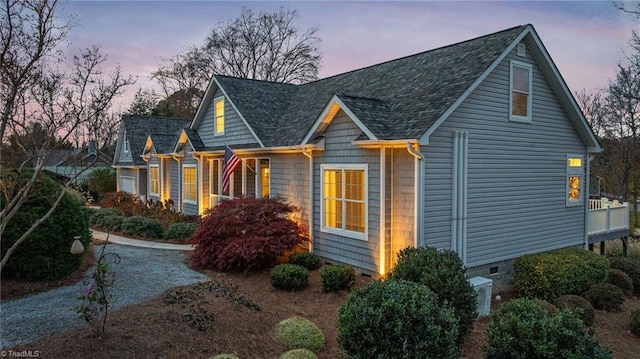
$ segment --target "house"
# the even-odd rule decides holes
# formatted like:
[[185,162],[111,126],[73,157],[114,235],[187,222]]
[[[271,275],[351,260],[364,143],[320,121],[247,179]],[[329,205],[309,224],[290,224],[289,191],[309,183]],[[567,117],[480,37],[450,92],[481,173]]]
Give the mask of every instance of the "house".
[[[122,116],[112,167],[116,168],[117,182],[117,191],[127,192],[138,196],[142,199],[148,199],[149,180],[148,175],[148,165],[142,157],[149,135],[154,135],[163,146],[168,142],[173,142],[180,129],[189,125],[190,120],[165,117],[143,116]],[[169,138],[169,141],[161,141],[160,138]],[[164,153],[165,147],[161,147]]]
[[71,179],[75,183],[85,183],[93,171],[98,168],[110,167],[112,163],[112,158],[108,155],[98,150],[96,141],[88,141],[86,145],[72,149],[62,149],[54,151],[43,166],[43,171],[49,175],[62,181],[66,182]]
[[[588,245],[587,210],[590,159],[602,148],[532,25],[525,25],[301,85],[282,84],[216,75],[212,78],[194,119],[175,138],[172,146],[151,146],[167,138],[149,136],[146,148],[134,151],[148,161],[135,164],[140,171],[148,170],[152,199],[171,199],[180,211],[193,214],[203,213],[221,200],[241,196],[282,196],[301,208],[300,220],[310,225],[311,250],[328,261],[346,263],[368,273],[382,275],[390,270],[399,251],[408,246],[430,246],[457,251],[467,267],[470,275],[490,276],[497,285],[511,276],[513,259],[523,255],[566,247],[582,247]],[[232,175],[230,189],[223,192],[221,182],[226,144],[244,161]]]

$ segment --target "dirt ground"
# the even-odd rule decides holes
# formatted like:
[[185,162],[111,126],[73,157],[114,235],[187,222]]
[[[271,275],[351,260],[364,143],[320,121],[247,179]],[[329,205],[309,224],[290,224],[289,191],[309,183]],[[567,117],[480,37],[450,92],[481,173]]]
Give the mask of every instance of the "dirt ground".
[[[308,289],[295,293],[277,291],[270,286],[267,272],[243,275],[208,271],[213,282],[172,289],[155,299],[109,314],[106,336],[97,337],[89,326],[45,338],[33,343],[12,349],[16,351],[37,350],[42,358],[82,357],[103,358],[207,358],[218,353],[233,353],[244,359],[263,358],[277,358],[287,350],[273,339],[274,326],[280,321],[295,315],[307,318],[315,322],[324,333],[327,340],[327,346],[316,353],[319,358],[345,358],[338,345],[336,325],[338,309],[349,293],[322,293],[319,271],[311,272]],[[625,310],[620,313],[596,312],[596,336],[601,344],[612,349],[616,359],[635,358],[640,351],[640,339],[629,333],[629,314],[632,309],[640,309],[640,299],[628,298],[625,302]],[[489,318],[481,318],[461,350],[461,359],[482,358],[482,347],[485,342],[484,332],[489,322]],[[493,309],[514,295],[504,292],[502,302],[493,304]],[[357,285],[363,285],[372,279],[359,276]],[[11,284],[3,283],[2,290],[10,290]]]

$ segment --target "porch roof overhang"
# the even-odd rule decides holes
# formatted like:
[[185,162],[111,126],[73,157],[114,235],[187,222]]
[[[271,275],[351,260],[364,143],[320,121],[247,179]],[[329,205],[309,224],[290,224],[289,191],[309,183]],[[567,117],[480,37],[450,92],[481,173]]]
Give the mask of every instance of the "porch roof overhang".
[[[276,153],[282,154],[299,153],[302,151],[324,151],[324,138],[318,142],[313,144],[289,146],[265,147],[239,148],[233,149],[232,147],[233,152],[239,155],[248,155],[257,154]],[[208,155],[219,156],[223,156],[225,151],[224,146],[220,146],[220,148],[209,148],[205,150],[189,152],[196,156],[203,156]]]
[[419,143],[418,139],[399,139],[395,140],[356,140],[351,142],[352,145],[363,148],[368,149],[375,149],[384,147],[387,148],[406,148],[407,144],[415,145]]

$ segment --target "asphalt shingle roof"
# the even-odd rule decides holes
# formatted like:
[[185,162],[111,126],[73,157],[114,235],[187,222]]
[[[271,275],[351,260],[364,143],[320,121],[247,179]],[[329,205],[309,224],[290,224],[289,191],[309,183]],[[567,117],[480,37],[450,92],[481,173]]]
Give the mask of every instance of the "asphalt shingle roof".
[[379,139],[400,139],[419,138],[443,114],[504,51],[527,26],[523,25],[481,37],[402,58],[301,85],[282,84],[216,75],[216,79],[256,134],[266,147],[297,145],[301,142],[332,96],[336,94],[373,133]]
[[[152,116],[123,116],[122,121],[128,139],[134,165],[144,165],[145,163],[140,156],[143,152],[147,137],[152,134],[152,140],[160,139],[160,147],[169,146],[173,145],[181,129],[189,125],[192,120],[175,118]],[[154,142],[156,149],[159,153],[163,153],[158,148],[158,144]],[[167,145],[170,138],[172,143]]]

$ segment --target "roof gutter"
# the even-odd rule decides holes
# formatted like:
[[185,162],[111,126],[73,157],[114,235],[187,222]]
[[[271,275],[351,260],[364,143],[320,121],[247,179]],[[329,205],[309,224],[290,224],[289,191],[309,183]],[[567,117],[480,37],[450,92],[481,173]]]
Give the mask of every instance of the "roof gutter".
[[378,148],[382,147],[391,148],[405,148],[405,146],[408,148],[414,144],[418,144],[418,139],[399,139],[397,140],[368,140],[352,141],[351,144],[357,147],[368,149]]

